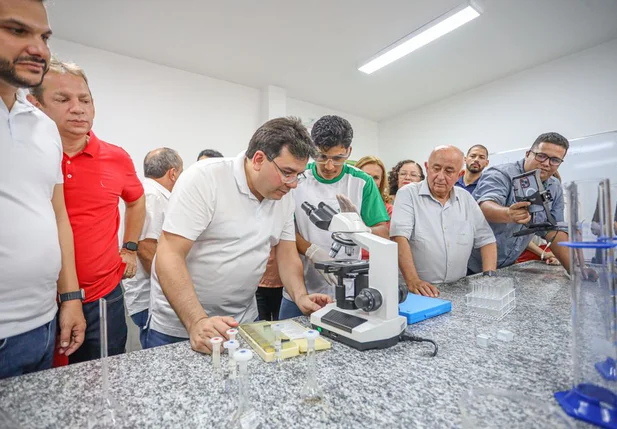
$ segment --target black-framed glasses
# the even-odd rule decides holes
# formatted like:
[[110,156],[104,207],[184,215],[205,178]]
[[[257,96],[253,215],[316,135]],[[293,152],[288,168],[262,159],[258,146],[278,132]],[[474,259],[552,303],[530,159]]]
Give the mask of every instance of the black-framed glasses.
[[314,157],[315,162],[318,164],[327,164],[330,160],[334,166],[339,166],[343,164],[350,156],[350,151],[349,148],[345,154],[330,156],[323,153],[318,152]]
[[530,152],[534,154],[535,160],[541,163],[546,161],[548,158],[550,165],[555,166],[559,166],[562,162],[563,164],[564,160],[560,158],[556,157],[550,157],[546,154],[541,152],[535,152],[530,150]]
[[288,184],[296,183],[300,183],[306,179],[304,172],[298,174],[288,173],[284,172],[278,165],[274,160],[269,157],[266,158],[273,163],[282,176],[281,179],[283,183]]

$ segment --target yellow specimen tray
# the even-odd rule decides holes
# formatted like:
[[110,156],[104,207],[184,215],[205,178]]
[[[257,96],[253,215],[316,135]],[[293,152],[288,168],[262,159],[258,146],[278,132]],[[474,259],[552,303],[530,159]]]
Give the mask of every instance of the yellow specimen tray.
[[[261,321],[239,325],[239,331],[241,336],[261,357],[266,362],[272,362],[275,358],[275,336],[271,326],[278,323],[283,325],[281,337],[282,341],[282,358],[285,359],[296,356],[307,351],[307,341],[302,335],[310,329],[292,320],[285,320],[283,321]],[[331,343],[322,337],[318,337],[315,343],[316,350],[325,350],[331,348]]]

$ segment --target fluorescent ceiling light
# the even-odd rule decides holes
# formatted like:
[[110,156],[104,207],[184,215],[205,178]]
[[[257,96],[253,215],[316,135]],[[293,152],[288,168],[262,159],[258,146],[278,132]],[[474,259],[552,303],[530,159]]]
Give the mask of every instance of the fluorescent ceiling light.
[[380,52],[365,64],[357,69],[367,74],[370,74],[416,50],[476,18],[480,15],[480,9],[476,6],[468,2],[466,2],[432,21]]

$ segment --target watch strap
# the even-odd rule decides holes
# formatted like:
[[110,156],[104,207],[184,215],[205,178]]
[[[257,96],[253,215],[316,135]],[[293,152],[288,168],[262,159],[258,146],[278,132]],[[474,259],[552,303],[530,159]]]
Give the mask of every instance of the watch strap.
[[75,291],[64,293],[59,294],[59,299],[60,303],[61,303],[72,300],[78,300],[83,301],[85,298],[85,293],[83,289],[79,289],[78,291]]
[[126,249],[130,251],[137,251],[138,249],[138,244],[134,242],[128,241],[130,242],[125,242],[122,247],[124,249]]

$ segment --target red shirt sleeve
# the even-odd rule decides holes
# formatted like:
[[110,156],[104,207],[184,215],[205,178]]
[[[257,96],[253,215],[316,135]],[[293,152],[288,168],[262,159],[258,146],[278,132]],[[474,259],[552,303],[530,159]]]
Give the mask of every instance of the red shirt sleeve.
[[144,190],[141,182],[138,177],[132,160],[127,152],[123,150],[124,164],[126,165],[125,169],[126,173],[123,187],[121,197],[124,201],[129,203],[137,200],[144,194]]

